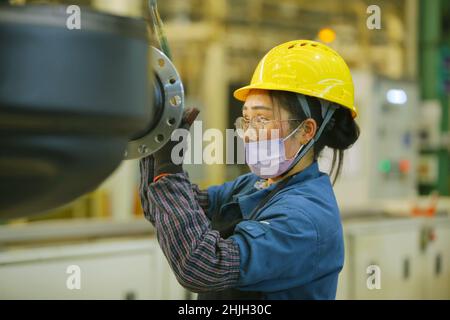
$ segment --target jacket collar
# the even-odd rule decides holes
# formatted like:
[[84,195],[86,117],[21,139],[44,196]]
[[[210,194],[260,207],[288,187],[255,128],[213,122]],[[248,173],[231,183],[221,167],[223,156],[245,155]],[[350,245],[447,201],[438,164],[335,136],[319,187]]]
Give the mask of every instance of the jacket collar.
[[[275,183],[264,189],[259,190],[254,186],[255,191],[248,195],[238,196],[237,198],[242,214],[244,218],[248,218],[253,210],[258,204],[267,195],[275,188],[278,183]],[[320,174],[317,160],[313,162],[313,163],[300,172],[294,175],[288,183],[284,187],[282,190],[304,183],[307,181],[317,178]],[[259,180],[256,177],[255,180],[251,179],[251,181]]]

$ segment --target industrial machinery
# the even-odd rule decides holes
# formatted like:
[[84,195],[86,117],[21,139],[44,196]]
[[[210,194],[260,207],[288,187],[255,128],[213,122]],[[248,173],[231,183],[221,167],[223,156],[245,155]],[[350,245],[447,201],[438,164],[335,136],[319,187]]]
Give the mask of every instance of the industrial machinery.
[[[352,75],[355,86],[355,102],[358,107],[360,114],[357,120],[362,129],[360,138],[354,146],[345,153],[345,159],[342,174],[334,189],[343,212],[363,209],[367,213],[369,208],[379,212],[381,202],[394,200],[403,201],[414,198],[417,194],[417,176],[416,172],[418,148],[418,129],[415,119],[417,119],[419,102],[417,84],[408,80],[395,80],[374,75],[368,72],[353,70]],[[321,164],[326,168],[329,157],[323,157]]]
[[66,6],[52,5],[34,5],[16,6],[0,5],[0,220],[44,212],[64,204],[94,189],[113,172],[123,159],[135,159],[152,154],[170,140],[171,133],[180,125],[184,107],[184,91],[178,73],[166,54],[149,45],[147,25],[143,19],[116,16],[98,12],[88,8],[82,8],[81,25],[79,29],[68,28],[67,22],[69,15]]

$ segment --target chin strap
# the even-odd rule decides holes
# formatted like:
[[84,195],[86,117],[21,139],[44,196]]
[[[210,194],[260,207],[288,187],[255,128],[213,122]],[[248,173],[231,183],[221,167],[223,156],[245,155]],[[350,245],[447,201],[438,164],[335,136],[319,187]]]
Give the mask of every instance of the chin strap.
[[[321,110],[323,121],[320,127],[314,137],[307,144],[302,146],[299,151],[295,157],[295,159],[291,165],[286,171],[285,173],[289,172],[306,154],[309,151],[316,141],[318,141],[326,126],[332,117],[335,111],[337,110],[338,106],[333,103],[324,100],[320,100],[321,104]],[[304,95],[298,93],[297,97],[300,104],[307,118],[311,118],[311,113],[309,105]]]

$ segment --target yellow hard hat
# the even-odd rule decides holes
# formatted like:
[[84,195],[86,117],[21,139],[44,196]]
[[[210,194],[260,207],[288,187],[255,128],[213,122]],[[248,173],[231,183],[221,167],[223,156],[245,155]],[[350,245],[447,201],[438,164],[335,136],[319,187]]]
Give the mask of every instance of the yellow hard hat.
[[260,62],[255,71],[250,85],[244,87],[239,89],[234,92],[234,97],[241,101],[245,101],[251,89],[276,90],[293,92],[315,97],[334,102],[351,110],[353,118],[357,117],[357,110],[354,104],[354,88],[352,79],[349,68],[341,56],[335,51],[322,43],[306,40],[295,40],[280,45],[270,50]]

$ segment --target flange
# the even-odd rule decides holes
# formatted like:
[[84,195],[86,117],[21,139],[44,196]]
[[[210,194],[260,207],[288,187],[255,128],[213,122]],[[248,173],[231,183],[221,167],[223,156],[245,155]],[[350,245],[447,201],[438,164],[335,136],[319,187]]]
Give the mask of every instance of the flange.
[[137,159],[150,155],[157,151],[169,141],[174,130],[178,128],[181,122],[184,110],[184,89],[179,75],[174,65],[166,55],[155,47],[151,47],[152,60],[151,67],[155,77],[153,99],[154,100],[153,107],[156,114],[153,123],[142,136],[132,140],[128,144],[127,149],[124,156],[126,160]]

